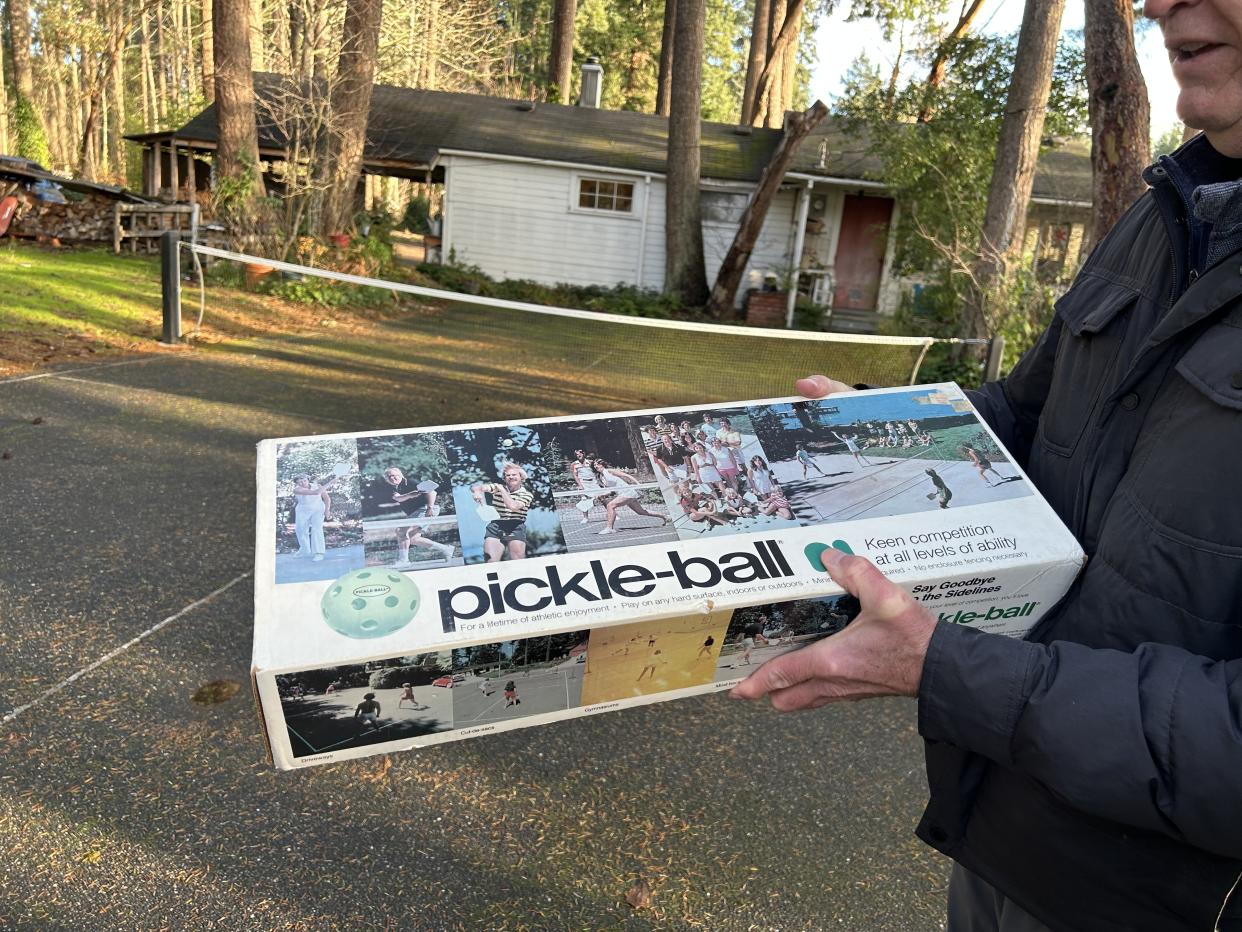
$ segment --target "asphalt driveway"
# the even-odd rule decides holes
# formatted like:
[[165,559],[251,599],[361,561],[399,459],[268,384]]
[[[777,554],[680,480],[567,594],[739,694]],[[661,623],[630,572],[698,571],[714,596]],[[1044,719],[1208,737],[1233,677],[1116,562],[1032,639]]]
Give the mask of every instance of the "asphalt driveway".
[[[789,717],[713,695],[454,743],[419,752],[281,774],[268,766],[248,684],[253,585],[254,442],[266,437],[613,409],[630,402],[695,400],[631,398],[514,367],[483,351],[459,368],[432,354],[425,330],[394,321],[338,337],[264,342],[148,357],[0,383],[0,697],[0,927],[41,929],[757,929],[940,930],[948,865],[912,837],[925,792],[912,702],[882,700]],[[624,897],[639,879],[651,887],[649,904],[635,910]]]

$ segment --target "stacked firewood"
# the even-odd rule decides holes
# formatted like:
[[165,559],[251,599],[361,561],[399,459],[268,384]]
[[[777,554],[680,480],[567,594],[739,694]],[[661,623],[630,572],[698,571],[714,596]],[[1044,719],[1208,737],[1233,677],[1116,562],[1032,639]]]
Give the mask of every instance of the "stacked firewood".
[[73,195],[74,199],[65,204],[53,204],[40,201],[29,192],[19,188],[14,192],[19,200],[19,206],[8,235],[48,242],[76,242],[111,243],[113,232],[113,199],[95,195]]

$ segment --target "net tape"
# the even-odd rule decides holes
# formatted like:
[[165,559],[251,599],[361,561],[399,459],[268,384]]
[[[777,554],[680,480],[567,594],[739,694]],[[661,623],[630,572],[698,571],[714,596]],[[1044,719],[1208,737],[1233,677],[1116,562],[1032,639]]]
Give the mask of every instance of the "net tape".
[[[245,264],[257,264],[297,276],[311,276],[354,286],[369,287],[444,303],[434,314],[412,320],[409,326],[425,328],[430,338],[455,340],[461,358],[502,360],[516,372],[583,381],[604,381],[617,399],[623,396],[638,404],[678,404],[787,394],[795,377],[818,371],[849,383],[880,385],[914,384],[927,351],[935,343],[981,343],[985,341],[801,331],[635,317],[462,293],[318,268],[183,241],[197,265],[199,255]],[[200,322],[207,297],[200,270]]]

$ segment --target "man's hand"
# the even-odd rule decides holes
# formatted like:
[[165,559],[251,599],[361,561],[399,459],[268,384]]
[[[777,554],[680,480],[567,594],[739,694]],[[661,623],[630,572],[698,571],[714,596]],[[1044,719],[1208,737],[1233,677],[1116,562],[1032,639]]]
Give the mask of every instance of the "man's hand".
[[730,692],[732,698],[757,699],[767,695],[774,709],[785,711],[817,708],[830,702],[886,696],[917,696],[927,650],[937,620],[903,588],[888,580],[870,561],[829,548],[820,557],[833,580],[860,599],[863,611],[842,631],[810,646],[783,655],[764,664]]
[[855,391],[851,385],[818,374],[796,380],[795,389],[801,394],[809,398],[818,399],[835,393]]

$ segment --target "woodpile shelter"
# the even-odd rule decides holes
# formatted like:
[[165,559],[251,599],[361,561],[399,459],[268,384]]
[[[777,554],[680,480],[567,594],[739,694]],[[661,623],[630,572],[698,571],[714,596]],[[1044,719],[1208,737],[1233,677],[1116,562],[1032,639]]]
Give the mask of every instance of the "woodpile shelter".
[[7,235],[47,242],[84,243],[113,243],[117,209],[136,208],[159,209],[157,205],[121,187],[59,175],[25,159],[0,156],[0,201],[11,198],[16,201],[16,210],[7,228]]
[[[625,285],[657,290],[664,286],[667,119],[653,114],[599,109],[588,100],[574,106],[381,85],[374,88],[363,161],[363,173],[443,185],[442,255],[498,278],[527,279],[546,284]],[[832,312],[843,329],[874,329],[877,314],[892,312],[917,281],[894,276],[895,228],[902,208],[887,191],[880,160],[862,140],[830,117],[804,142],[771,207],[745,275],[743,291],[787,290],[790,309],[798,291]],[[708,278],[712,280],[733,238],[741,214],[784,131],[706,122],[702,126],[702,220]],[[1054,277],[1074,272],[1090,212],[1091,167],[1085,149],[1052,150],[1040,159],[1031,205],[1027,247],[1057,269]],[[217,144],[215,107],[209,107],[177,131],[129,137],[145,147],[145,194],[191,202],[211,182],[207,161]],[[287,106],[289,78],[255,74],[260,152],[268,169],[290,158],[291,142],[280,109]],[[279,189],[279,173],[268,182]]]

